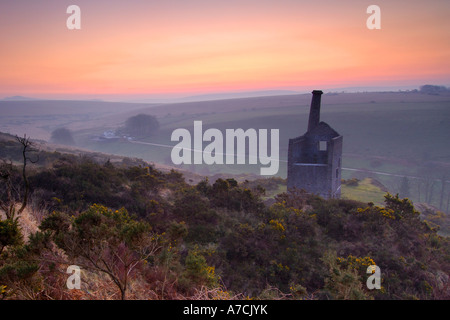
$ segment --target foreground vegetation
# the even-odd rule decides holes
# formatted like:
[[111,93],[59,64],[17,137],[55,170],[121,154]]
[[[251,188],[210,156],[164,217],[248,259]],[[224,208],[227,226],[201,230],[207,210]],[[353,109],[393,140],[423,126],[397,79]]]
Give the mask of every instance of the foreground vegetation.
[[[27,167],[26,177],[30,196],[26,209],[19,214],[10,206],[6,206],[0,222],[0,298],[5,299],[331,299],[449,299],[450,248],[448,238],[438,235],[439,224],[444,223],[446,217],[435,213],[429,221],[424,220],[409,200],[386,194],[384,206],[350,200],[327,200],[298,191],[280,193],[270,200],[266,196],[266,189],[278,188],[279,178],[239,183],[233,179],[220,178],[214,181],[205,180],[189,185],[178,171],[163,172],[143,162],[130,160],[114,163],[106,159],[99,161],[88,157],[39,152],[39,166]],[[25,187],[21,161],[14,164],[6,162],[2,164],[2,204],[22,204]],[[366,288],[367,267],[375,264],[381,268],[381,289],[370,290]],[[81,288],[70,290],[66,285],[69,265],[81,267]],[[3,146],[11,156],[17,151],[19,161],[21,145],[11,141]]]

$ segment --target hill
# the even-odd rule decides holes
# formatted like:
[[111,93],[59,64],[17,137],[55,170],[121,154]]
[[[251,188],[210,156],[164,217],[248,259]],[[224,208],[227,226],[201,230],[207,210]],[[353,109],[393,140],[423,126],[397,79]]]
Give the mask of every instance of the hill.
[[[0,101],[0,125],[2,130],[15,134],[26,133],[34,138],[47,140],[54,129],[64,127],[72,130],[77,146],[94,151],[139,158],[149,162],[173,166],[170,155],[174,143],[170,138],[173,131],[178,128],[192,129],[194,120],[202,120],[204,129],[217,128],[223,132],[229,128],[280,129],[280,167],[277,176],[286,178],[287,139],[303,134],[306,129],[311,94],[291,94],[282,96],[273,96],[179,103],[153,104],[116,103],[84,101]],[[448,178],[450,170],[450,149],[444,148],[450,129],[446,124],[450,118],[450,93],[426,94],[416,90],[407,92],[367,92],[353,93],[331,92],[325,93],[322,98],[322,118],[344,136],[343,165],[343,179],[356,179],[375,178],[393,193],[400,193],[404,176],[408,179],[407,196],[417,203],[428,203],[445,212],[450,212],[450,183]],[[139,113],[146,113],[157,116],[160,126],[159,134],[139,141],[96,141],[104,132],[118,130],[128,118]],[[212,176],[219,174],[246,174],[259,175],[259,165],[197,165],[193,166],[175,166],[179,169],[191,171],[196,174]]]
[[[21,148],[10,136],[5,136],[1,150],[6,152],[6,159],[18,154],[15,167],[4,161],[1,168],[3,183],[0,190],[0,204],[4,214],[0,223],[0,299],[244,299],[249,297],[261,299],[449,299],[449,239],[438,235],[438,225],[445,217],[429,210],[424,220],[409,200],[385,193],[383,206],[351,200],[327,200],[298,191],[277,193],[275,189],[284,181],[279,178],[238,181],[232,178],[219,177],[213,182],[205,178],[197,183],[188,183],[181,173],[174,170],[164,172],[140,160],[123,158],[113,162],[95,154],[75,154],[45,151],[39,152],[39,165],[27,166],[26,175],[30,190],[30,200],[25,212],[14,217],[14,203],[22,201],[25,188],[20,160]],[[66,287],[68,265],[79,266],[82,270],[80,288],[72,291]],[[381,269],[381,288],[372,291],[366,286],[367,268],[376,265]],[[357,186],[367,188],[377,182],[365,180]],[[270,203],[265,196],[266,189],[275,193]],[[25,237],[19,225],[30,226]],[[29,158],[36,156],[36,151],[30,150]],[[354,187],[355,180],[345,184]]]

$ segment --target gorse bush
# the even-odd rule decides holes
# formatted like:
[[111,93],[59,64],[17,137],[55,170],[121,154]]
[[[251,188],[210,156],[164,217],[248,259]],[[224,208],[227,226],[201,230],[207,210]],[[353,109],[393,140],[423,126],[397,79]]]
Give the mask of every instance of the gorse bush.
[[103,206],[94,204],[86,211],[71,219],[63,214],[54,213],[41,223],[41,231],[50,231],[55,244],[67,254],[69,259],[76,260],[78,264],[86,268],[96,270],[107,274],[121,292],[121,298],[125,300],[127,289],[127,283],[136,267],[157,253],[160,248],[158,241],[158,236],[150,232],[151,228],[147,223],[134,220],[125,209],[112,210]]
[[[25,242],[16,221],[0,220],[0,297],[7,299],[64,299],[129,298],[174,299],[190,297],[271,297],[275,294],[286,299],[449,299],[448,287],[450,256],[448,239],[437,234],[437,228],[424,221],[409,200],[386,194],[384,207],[347,200],[327,200],[298,191],[280,193],[269,206],[263,203],[264,188],[276,189],[272,181],[264,183],[248,182],[239,183],[233,179],[204,180],[195,185],[188,185],[178,171],[163,172],[147,165],[130,163],[113,164],[109,162],[65,155],[56,157],[51,165],[34,170],[29,176],[34,205],[46,210],[38,231],[31,234]],[[81,291],[71,291],[65,288],[65,268],[72,264],[80,266],[84,272]],[[381,269],[382,287],[379,291],[366,288],[367,267],[375,263]]]

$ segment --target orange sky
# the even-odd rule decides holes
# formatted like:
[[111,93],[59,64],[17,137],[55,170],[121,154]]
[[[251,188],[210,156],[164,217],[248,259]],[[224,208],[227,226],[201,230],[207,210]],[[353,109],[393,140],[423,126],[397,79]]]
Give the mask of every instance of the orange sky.
[[[0,2],[0,96],[23,95],[38,97],[97,97],[118,96],[186,95],[213,92],[276,89],[302,90],[368,86],[416,86],[427,83],[450,85],[450,0],[409,1],[383,0],[368,1],[360,0],[325,1],[273,0],[248,1],[244,0],[182,0],[146,1],[138,0],[118,1],[88,0],[54,1],[17,0]],[[81,9],[81,30],[71,31],[66,28],[66,7],[76,3]],[[381,30],[366,29],[367,7],[375,3],[381,7]]]

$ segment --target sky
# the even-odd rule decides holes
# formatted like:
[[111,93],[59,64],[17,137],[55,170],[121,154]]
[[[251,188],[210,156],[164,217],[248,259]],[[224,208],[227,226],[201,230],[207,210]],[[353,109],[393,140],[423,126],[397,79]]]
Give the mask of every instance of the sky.
[[[290,0],[145,0],[0,0],[0,97],[20,95],[41,98],[115,98],[172,97],[224,92],[236,92],[266,90],[310,91],[314,89],[326,89],[356,87],[419,86],[425,84],[436,84],[450,86],[450,0],[407,0],[322,0],[312,1]],[[373,3],[381,8],[381,30],[369,30],[365,23],[370,15],[365,11]],[[66,13],[68,5],[79,5],[81,12],[81,30],[68,30],[66,23],[71,14]]]

